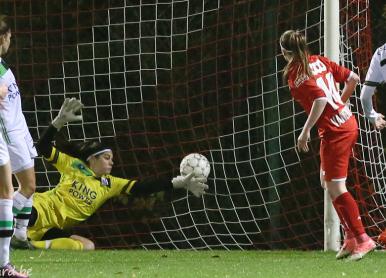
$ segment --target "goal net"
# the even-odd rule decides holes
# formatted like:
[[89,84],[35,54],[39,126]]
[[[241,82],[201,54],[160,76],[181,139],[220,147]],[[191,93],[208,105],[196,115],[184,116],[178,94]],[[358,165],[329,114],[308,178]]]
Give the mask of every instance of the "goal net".
[[[323,245],[323,193],[319,181],[319,147],[315,129],[310,154],[298,154],[295,149],[296,140],[306,118],[299,106],[295,104],[282,80],[283,59],[278,44],[279,35],[286,29],[299,29],[306,34],[312,52],[323,54],[323,0],[200,0],[194,1],[180,0],[38,1],[15,1],[5,0],[0,3],[1,10],[11,16],[14,39],[8,59],[20,84],[25,115],[33,137],[37,139],[58,111],[65,97],[79,97],[85,105],[82,122],[68,125],[64,133],[71,140],[99,139],[113,146],[115,157],[114,175],[133,178],[155,177],[177,175],[180,161],[187,153],[198,152],[206,155],[211,163],[212,172],[209,178],[209,192],[202,198],[196,198],[184,191],[164,192],[141,198],[126,196],[109,201],[85,223],[75,228],[74,233],[93,239],[99,248],[156,248],[201,249],[223,248],[228,249],[272,249],[276,248],[321,249]],[[359,204],[363,220],[370,235],[375,237],[385,226],[384,207],[386,203],[384,177],[385,159],[379,133],[371,129],[360,111],[359,88],[351,99],[352,109],[359,122],[360,134],[350,165],[348,186]],[[341,0],[340,61],[363,78],[372,54],[368,0]],[[54,188],[60,178],[54,168],[38,157],[36,164],[38,191]]]

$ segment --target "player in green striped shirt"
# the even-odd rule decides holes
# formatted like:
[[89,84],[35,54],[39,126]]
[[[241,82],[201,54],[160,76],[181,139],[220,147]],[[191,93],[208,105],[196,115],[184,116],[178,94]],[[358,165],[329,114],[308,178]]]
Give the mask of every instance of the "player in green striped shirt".
[[[13,204],[13,195],[12,174],[10,157],[7,143],[2,132],[0,132],[0,277],[11,277],[18,278],[27,277],[29,276],[22,273],[17,272],[10,262],[10,243],[13,232],[13,214],[12,210]],[[0,57],[6,53],[10,44],[11,33],[10,29],[4,20],[4,16],[0,16]],[[4,104],[9,93],[8,86],[5,85],[1,77],[0,78],[0,123],[4,123],[1,113],[5,108]],[[0,71],[0,75],[4,75],[4,71]]]
[[31,212],[33,200],[33,196],[36,186],[34,164],[34,159],[37,155],[22,109],[21,102],[21,94],[14,75],[12,71],[6,63],[3,56],[6,54],[10,45],[11,31],[7,21],[7,17],[0,14],[0,23],[3,36],[9,38],[1,43],[2,51],[0,58],[0,84],[7,87],[7,91],[6,95],[2,100],[0,110],[0,130],[6,143],[10,160],[11,170],[15,177],[20,188],[14,192],[13,201],[13,211],[16,220],[15,227],[15,232],[11,244],[26,244],[28,220]]

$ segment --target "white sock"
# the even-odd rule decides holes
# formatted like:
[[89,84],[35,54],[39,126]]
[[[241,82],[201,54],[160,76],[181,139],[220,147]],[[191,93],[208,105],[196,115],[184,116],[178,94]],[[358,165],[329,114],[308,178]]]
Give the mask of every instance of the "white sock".
[[12,209],[13,201],[10,199],[0,199],[0,267],[5,266],[9,261],[9,256],[10,242],[13,231],[13,216]]
[[13,198],[14,198],[13,212],[15,216],[16,220],[15,232],[14,236],[18,239],[23,240],[27,240],[27,228],[32,209],[33,200],[32,196],[28,199],[22,195],[19,191],[15,191]]
[[45,249],[50,249],[51,243],[53,241],[49,240],[46,240],[45,243]]
[[15,227],[13,236],[17,238],[18,240],[25,241],[27,240],[27,228],[25,227],[21,227],[17,228]]
[[16,217],[24,207],[28,199],[24,196],[18,191],[15,191],[13,197],[13,213]]

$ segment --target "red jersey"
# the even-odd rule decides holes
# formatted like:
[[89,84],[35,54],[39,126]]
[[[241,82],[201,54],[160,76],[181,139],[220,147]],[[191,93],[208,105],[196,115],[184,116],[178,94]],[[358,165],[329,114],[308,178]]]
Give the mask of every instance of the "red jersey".
[[351,112],[342,101],[337,86],[336,82],[345,82],[349,77],[351,72],[350,70],[335,63],[324,57],[316,55],[311,55],[308,60],[313,76],[309,77],[305,75],[298,75],[298,66],[291,69],[288,76],[288,82],[291,92],[292,97],[301,105],[307,114],[310,113],[314,100],[320,98],[327,98],[327,103],[325,108],[317,123],[316,122],[320,137],[326,132],[334,132],[351,131],[356,129],[356,125],[350,124],[354,121],[348,121],[352,116]]

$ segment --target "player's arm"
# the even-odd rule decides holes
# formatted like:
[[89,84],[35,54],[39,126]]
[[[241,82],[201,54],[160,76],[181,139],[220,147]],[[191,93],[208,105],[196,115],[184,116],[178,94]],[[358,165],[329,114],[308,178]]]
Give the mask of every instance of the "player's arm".
[[310,133],[311,129],[316,123],[319,119],[323,112],[327,103],[327,99],[326,97],[322,97],[314,100],[310,113],[308,116],[306,123],[305,123],[301,133],[298,138],[297,147],[299,151],[308,152],[309,150],[308,146],[308,142],[310,138]]
[[42,156],[56,168],[62,174],[69,171],[73,168],[69,167],[74,161],[76,159],[67,154],[62,152],[54,146],[53,141],[58,131],[53,125],[50,125],[42,134],[37,143],[36,148],[40,156]]
[[380,82],[385,81],[382,75],[385,65],[384,61],[382,57],[382,53],[384,50],[384,46],[375,51],[371,60],[369,68],[362,88],[360,97],[363,110],[366,117],[377,129],[382,129],[386,126],[386,122],[383,115],[378,113],[374,109],[372,100],[376,87],[378,91],[379,89]]
[[125,193],[132,194],[136,196],[144,196],[149,195],[153,193],[165,191],[170,191],[173,189],[173,185],[171,181],[171,179],[165,178],[153,178],[155,179],[148,178],[150,179],[145,179],[136,181],[136,182],[131,185],[130,182],[126,185],[127,189],[124,190]]
[[355,90],[356,87],[360,80],[358,75],[355,73],[354,72],[350,72],[350,74],[348,78],[345,83],[344,87],[342,91],[341,98],[344,104],[345,103],[349,100],[349,99]]
[[361,92],[360,98],[363,110],[366,117],[370,122],[372,124],[373,124],[376,129],[382,129],[386,127],[386,122],[384,119],[384,115],[377,113],[374,109],[372,100],[376,87],[379,83],[367,81],[365,81],[363,86]]
[[41,155],[48,159],[51,155],[53,150],[53,146],[52,142],[54,138],[57,133],[57,129],[51,124],[42,134],[39,139],[36,145],[37,152]]
[[47,129],[43,133],[36,144],[36,148],[39,154],[44,156],[47,159],[51,157],[53,149],[53,145],[52,142],[55,136],[60,129],[68,122],[77,121],[82,119],[81,115],[77,114],[84,105],[78,100],[74,98],[66,98],[58,114]]
[[8,93],[8,89],[7,85],[6,85],[1,82],[0,83],[0,102],[6,97]]
[[129,181],[122,189],[121,193],[132,194],[136,196],[144,196],[149,195],[153,193],[164,191],[170,191],[174,189],[188,189],[191,193],[197,197],[200,197],[208,188],[205,178],[195,178],[192,173],[185,176],[178,176],[172,179],[170,178],[162,178],[146,179],[135,181]]
[[367,119],[373,124],[375,123],[375,119],[377,118],[378,114],[374,109],[372,100],[375,90],[376,87],[378,83],[370,82],[365,82],[363,86],[362,87],[360,97],[361,102],[364,113]]

